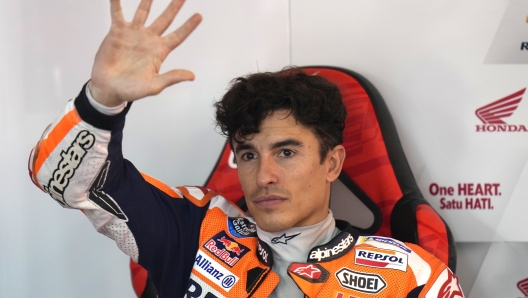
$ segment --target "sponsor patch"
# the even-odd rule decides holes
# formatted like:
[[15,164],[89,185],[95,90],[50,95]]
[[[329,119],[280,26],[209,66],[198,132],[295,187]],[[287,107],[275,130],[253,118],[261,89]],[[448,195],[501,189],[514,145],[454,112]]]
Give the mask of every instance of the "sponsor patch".
[[72,178],[87,152],[95,143],[95,136],[88,131],[84,130],[79,132],[76,137],[67,150],[60,153],[61,159],[50,180],[49,181],[47,186],[43,186],[44,190],[50,194],[52,198],[56,200],[61,205],[64,207],[68,205],[64,199],[63,195],[65,190],[69,184],[71,178]]
[[398,241],[391,238],[386,237],[372,236],[368,236],[362,238],[361,242],[372,241],[374,241],[392,245],[397,247],[408,253],[411,253],[412,251],[411,249],[402,243]]
[[288,270],[290,274],[293,274],[311,283],[322,283],[327,280],[329,276],[329,272],[322,267],[322,266],[318,264],[308,263],[293,263],[289,266]]
[[337,237],[326,245],[316,247],[312,249],[309,255],[309,260],[318,261],[329,261],[335,259],[344,254],[348,252],[353,246],[355,238],[351,234],[347,233],[343,233],[341,237]]
[[228,293],[234,285],[239,281],[239,277],[234,274],[203,252],[200,250],[198,250],[193,268],[214,283],[223,289]]
[[447,278],[445,282],[441,287],[438,294],[438,298],[463,298],[464,296],[457,278],[448,268],[447,270]]
[[287,240],[288,241],[294,238],[299,235],[300,235],[300,233],[292,235],[286,235],[284,232],[280,237],[276,237],[271,240],[272,243],[275,244],[287,244]]
[[272,268],[273,262],[271,250],[266,243],[258,239],[258,244],[257,248],[258,256],[259,260],[265,265]]
[[256,230],[256,224],[252,222],[246,218],[240,217],[228,217],[228,229],[230,234],[238,238],[257,237]]
[[408,255],[397,251],[381,249],[377,248],[361,248],[357,247],[355,251],[355,264],[358,265],[376,268],[394,269],[406,272],[407,268],[408,259]]
[[190,298],[226,298],[212,287],[203,281],[195,275],[191,273],[191,277],[190,278],[188,288],[185,297]]
[[339,282],[343,287],[365,293],[374,294],[380,293],[384,289],[386,288],[387,284],[383,278],[377,274],[372,274],[360,272],[353,271],[347,268],[342,268],[335,274]]
[[232,268],[250,249],[245,246],[236,242],[235,240],[228,236],[224,230],[220,232],[206,242],[203,246],[206,249],[214,255],[220,260]]

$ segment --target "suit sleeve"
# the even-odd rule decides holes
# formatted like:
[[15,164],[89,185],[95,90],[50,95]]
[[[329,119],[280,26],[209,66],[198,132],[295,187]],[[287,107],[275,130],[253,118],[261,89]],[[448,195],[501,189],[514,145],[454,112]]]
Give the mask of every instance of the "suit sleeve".
[[[29,163],[30,176],[34,183],[63,207],[82,210],[89,219],[96,230],[114,240],[120,249],[153,274],[159,273],[157,282],[162,282],[161,272],[166,272],[166,264],[178,264],[177,268],[181,268],[180,272],[190,272],[197,249],[200,226],[207,209],[208,195],[205,195],[200,204],[184,198],[181,189],[169,187],[153,178],[140,172],[127,160],[123,158],[121,147],[125,117],[131,104],[120,114],[112,116],[101,114],[90,105],[86,96],[85,86],[77,98],[69,102],[59,118],[48,127],[31,153]],[[171,278],[188,279],[176,273]]]
[[412,269],[419,287],[414,291],[408,294],[408,298],[414,297],[423,298],[463,298],[464,296],[457,277],[445,264],[433,255],[416,245],[411,244],[407,244],[413,251],[410,262],[412,263],[411,268]]

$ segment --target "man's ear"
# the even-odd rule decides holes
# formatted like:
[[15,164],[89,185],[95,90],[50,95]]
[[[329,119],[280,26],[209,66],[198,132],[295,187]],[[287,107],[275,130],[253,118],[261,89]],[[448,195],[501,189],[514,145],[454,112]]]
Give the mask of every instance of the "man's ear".
[[327,176],[327,182],[332,182],[336,180],[339,176],[343,165],[346,154],[345,148],[341,145],[336,145],[332,150],[328,152],[326,159],[327,169],[328,169]]

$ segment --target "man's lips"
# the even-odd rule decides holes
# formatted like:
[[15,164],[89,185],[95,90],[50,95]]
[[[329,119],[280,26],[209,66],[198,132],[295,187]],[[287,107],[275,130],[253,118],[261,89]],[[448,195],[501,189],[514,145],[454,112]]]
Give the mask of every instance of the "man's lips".
[[276,195],[260,195],[252,202],[259,206],[264,207],[270,207],[280,203],[286,200],[287,200],[287,198]]

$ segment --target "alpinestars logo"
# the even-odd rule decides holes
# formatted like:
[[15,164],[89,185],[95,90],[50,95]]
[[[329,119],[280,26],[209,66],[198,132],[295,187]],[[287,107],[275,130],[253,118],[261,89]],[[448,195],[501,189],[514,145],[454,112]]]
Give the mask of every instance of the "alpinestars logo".
[[523,125],[519,125],[509,124],[504,121],[504,118],[510,117],[519,105],[523,97],[526,88],[484,106],[476,110],[476,115],[484,124],[476,126],[476,132],[528,132],[527,128]]
[[95,143],[95,136],[88,131],[84,130],[79,132],[76,137],[67,150],[60,153],[61,159],[56,170],[53,172],[52,177],[49,181],[47,186],[44,186],[45,191],[49,193],[53,199],[54,199],[64,207],[68,206],[63,196],[65,190],[87,152]]
[[293,277],[296,276],[307,281],[311,283],[322,283],[326,281],[330,275],[328,271],[318,264],[298,263],[291,263],[288,269],[288,274]]
[[447,270],[447,278],[445,282],[441,287],[438,294],[438,298],[463,298],[464,296],[457,278],[449,269],[445,269]]

